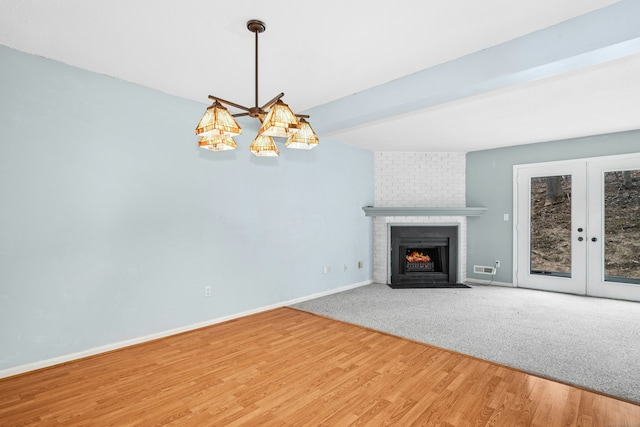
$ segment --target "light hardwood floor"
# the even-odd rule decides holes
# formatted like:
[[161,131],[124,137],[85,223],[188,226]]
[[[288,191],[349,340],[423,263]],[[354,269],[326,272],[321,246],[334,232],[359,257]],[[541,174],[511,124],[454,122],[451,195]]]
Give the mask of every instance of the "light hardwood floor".
[[25,425],[148,426],[170,424],[184,426],[344,425],[537,426],[640,426],[640,406],[530,375],[502,366],[441,349],[289,308],[281,308],[190,332],[14,377],[0,380],[0,426]]

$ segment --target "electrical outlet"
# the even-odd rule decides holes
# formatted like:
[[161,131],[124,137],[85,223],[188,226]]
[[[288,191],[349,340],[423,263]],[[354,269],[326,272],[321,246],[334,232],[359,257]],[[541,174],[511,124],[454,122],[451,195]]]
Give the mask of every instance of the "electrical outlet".
[[212,291],[211,286],[205,286],[205,297],[210,297],[212,295]]
[[323,273],[326,274],[331,272],[331,267],[329,266],[325,266],[323,269]]
[[501,261],[497,260],[495,262],[495,268],[499,268],[500,266],[500,262]]

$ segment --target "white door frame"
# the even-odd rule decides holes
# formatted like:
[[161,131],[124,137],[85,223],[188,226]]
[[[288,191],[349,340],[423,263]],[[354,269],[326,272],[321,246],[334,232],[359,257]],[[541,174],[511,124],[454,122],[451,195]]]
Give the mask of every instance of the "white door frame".
[[[529,256],[520,252],[524,249],[518,247],[518,232],[529,233],[529,230],[519,229],[518,216],[524,209],[530,209],[521,200],[519,204],[518,172],[526,168],[540,168],[540,170],[566,167],[580,163],[585,164],[586,174],[586,190],[593,206],[595,200],[599,205],[603,197],[603,185],[602,174],[607,171],[635,169],[640,169],[640,152],[627,154],[576,159],[550,162],[515,165],[513,167],[513,281],[514,287],[523,286],[519,283],[518,272],[518,262],[520,256]],[[583,243],[588,245],[585,263],[585,287],[587,295],[640,301],[640,285],[634,284],[604,281],[604,275],[602,258],[604,250],[602,233],[604,229],[603,224],[604,217],[602,209],[590,208],[587,215],[586,231]],[[576,238],[574,234],[577,227],[572,222],[572,242]],[[572,274],[576,266],[572,265]],[[591,241],[595,236],[596,242]]]

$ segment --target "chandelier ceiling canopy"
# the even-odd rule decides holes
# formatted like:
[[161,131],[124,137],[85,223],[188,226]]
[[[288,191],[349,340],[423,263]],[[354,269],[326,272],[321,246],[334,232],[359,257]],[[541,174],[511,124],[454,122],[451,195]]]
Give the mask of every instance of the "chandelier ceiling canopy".
[[[279,152],[273,138],[287,138],[286,147],[297,149],[310,149],[316,147],[320,141],[308,121],[309,115],[295,114],[282,100],[284,93],[279,94],[261,107],[258,103],[258,35],[266,30],[266,25],[260,20],[249,20],[247,24],[247,29],[255,34],[255,107],[247,107],[211,95],[207,96],[214,102],[206,111],[196,128],[196,135],[201,136],[198,143],[201,148],[213,151],[222,151],[236,149],[237,145],[232,137],[241,134],[242,130],[234,117],[246,116],[258,119],[262,124],[256,137],[249,147],[251,152],[257,156],[278,156]],[[240,113],[231,114],[223,104],[244,111]]]

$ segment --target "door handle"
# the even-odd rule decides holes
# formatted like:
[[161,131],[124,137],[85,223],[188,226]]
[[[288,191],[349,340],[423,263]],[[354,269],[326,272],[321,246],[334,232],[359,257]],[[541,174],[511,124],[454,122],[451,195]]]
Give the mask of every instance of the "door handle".
[[579,238],[578,236],[578,241],[583,241],[584,239],[584,238],[580,236]]
[[578,232],[582,232],[583,230],[583,228],[581,227],[577,229]]
[[597,238],[596,237],[592,237],[591,240],[592,242],[596,242],[597,240]]

